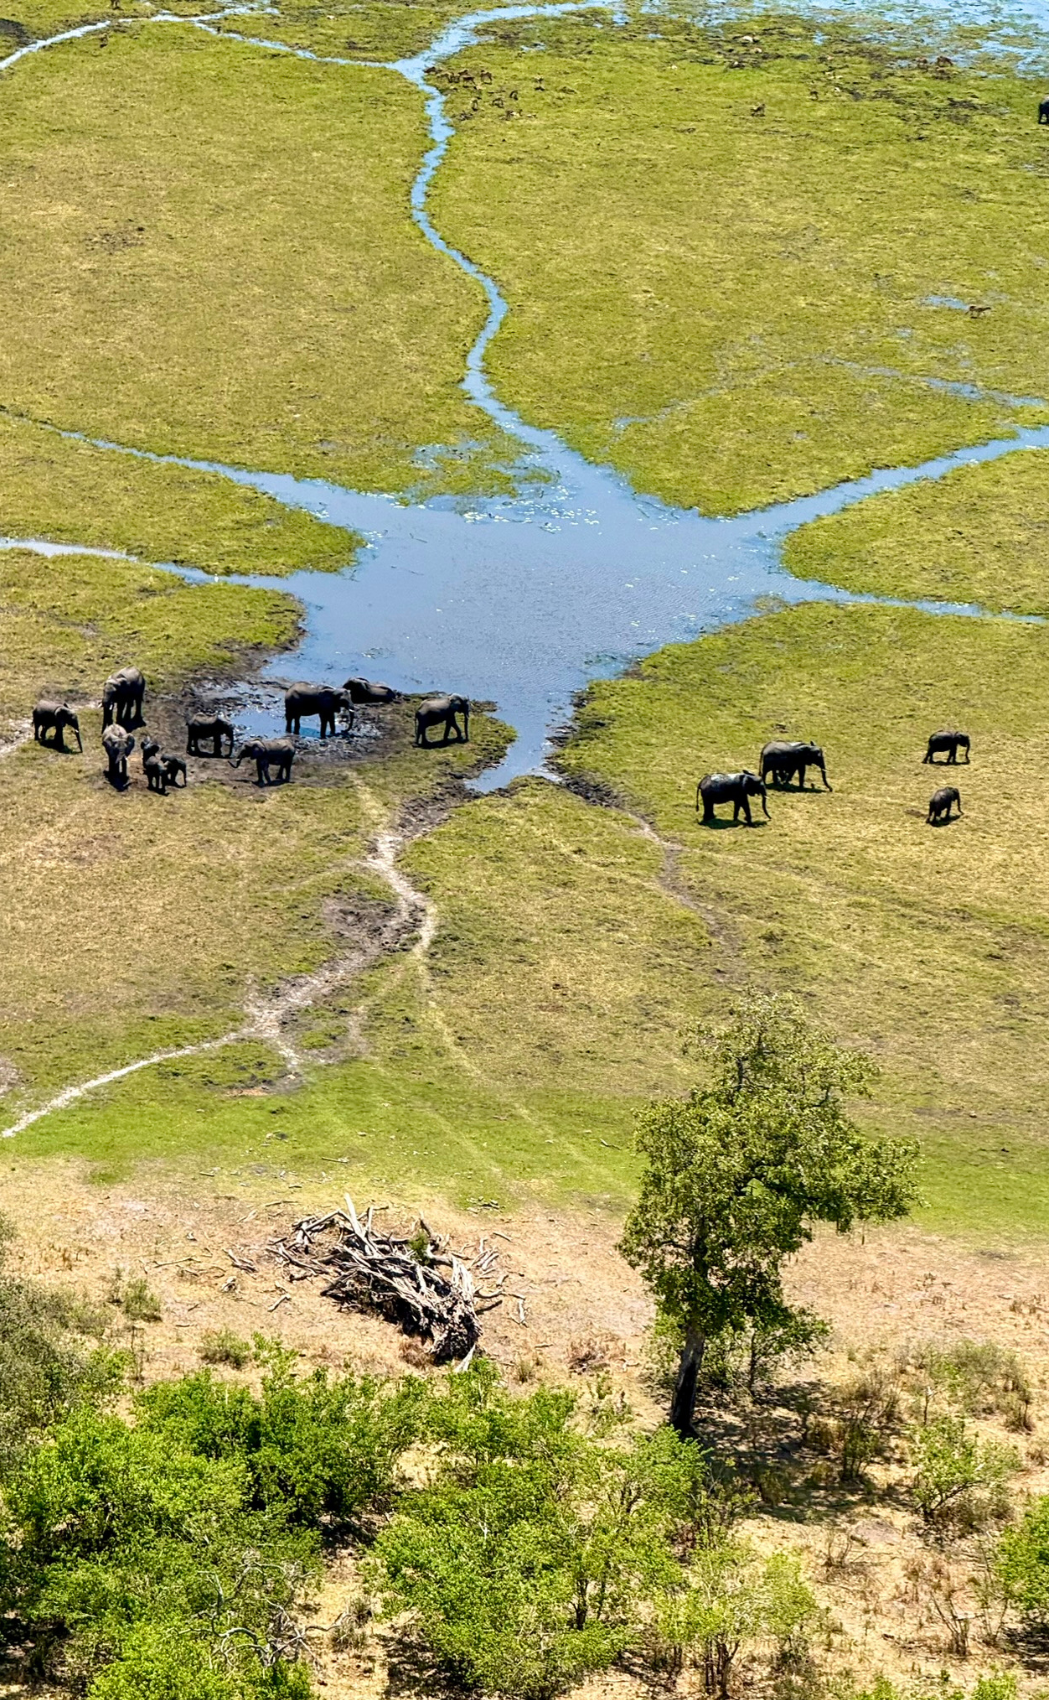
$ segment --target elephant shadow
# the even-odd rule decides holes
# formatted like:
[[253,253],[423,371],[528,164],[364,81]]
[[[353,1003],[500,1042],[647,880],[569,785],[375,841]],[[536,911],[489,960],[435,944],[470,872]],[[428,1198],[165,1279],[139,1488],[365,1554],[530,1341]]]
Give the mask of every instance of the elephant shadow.
[[117,774],[112,774],[107,771],[104,775],[105,780],[114,791],[122,793],[130,787],[131,783],[131,778],[130,774],[122,777]]
[[959,814],[955,814],[950,817],[937,818],[931,821],[927,820],[927,824],[936,829],[950,827],[960,822],[963,817]]
[[715,815],[708,821],[700,821],[707,830],[729,830],[737,828],[749,828],[753,829],[762,828],[768,824],[763,818],[753,819],[749,822],[741,816],[737,819],[719,817]]

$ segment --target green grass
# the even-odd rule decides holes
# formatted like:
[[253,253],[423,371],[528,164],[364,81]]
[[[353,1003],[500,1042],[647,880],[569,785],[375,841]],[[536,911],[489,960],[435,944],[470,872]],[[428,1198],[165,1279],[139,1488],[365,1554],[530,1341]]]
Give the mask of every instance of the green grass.
[[449,261],[433,252],[409,218],[408,191],[427,141],[422,97],[392,72],[309,63],[169,24],[132,25],[23,60],[4,80],[5,129],[0,144],[0,223],[18,263],[0,270],[0,394],[10,411],[130,445],[388,490],[505,488],[510,480],[500,461],[513,447],[459,389],[465,352],[485,319],[484,294]]
[[10,719],[24,719],[40,695],[68,696],[77,702],[99,697],[103,681],[115,667],[135,661],[154,688],[175,688],[195,672],[229,675],[261,652],[290,647],[299,634],[299,604],[280,592],[237,585],[192,585],[165,571],[136,563],[74,555],[46,559],[22,550],[0,551],[0,711]]
[[[500,281],[512,309],[488,356],[497,391],[533,422],[557,428],[590,459],[611,462],[641,490],[714,513],[743,510],[1004,432],[1034,410],[1008,405],[1005,396],[1049,397],[1049,307],[1045,290],[1047,135],[1034,121],[1042,85],[1019,75],[905,63],[891,46],[851,39],[849,23],[826,23],[819,39],[804,21],[742,20],[723,33],[649,15],[620,30],[602,16],[508,24],[436,73],[459,129],[433,191],[434,220],[446,235]],[[930,386],[928,379],[973,384],[989,392],[976,401]],[[932,301],[947,296],[991,310],[977,318]],[[491,73],[491,83],[450,83],[464,70]]]
[[1032,450],[995,462],[964,467],[939,480],[880,494],[834,516],[820,519],[791,534],[784,544],[783,563],[800,577],[827,580],[850,590],[888,596],[977,603],[991,610],[1044,615],[1049,609],[1049,455]]
[[337,571],[349,565],[361,540],[352,532],[321,522],[305,512],[284,507],[274,499],[220,476],[104,450],[32,423],[0,415],[0,529],[7,535],[115,549],[149,560],[199,568],[211,574],[248,573],[279,575],[300,570]]
[[[894,1130],[927,1136],[939,1155],[928,1176],[932,1221],[1045,1228],[1049,1175],[1041,1108],[1049,1078],[1044,1032],[1049,1009],[1049,812],[1044,801],[1044,678],[1049,659],[1049,633],[1041,627],[930,616],[907,610],[812,605],[768,615],[692,645],[662,650],[627,680],[593,686],[562,766],[616,789],[683,846],[680,871],[694,897],[721,922],[725,979],[799,991],[840,1039],[871,1051],[885,1069],[871,1119]],[[772,822],[752,831],[702,829],[694,812],[695,781],[706,771],[755,763],[762,742],[775,735],[818,738],[826,749],[833,794],[772,796]],[[924,822],[926,799],[944,776],[920,764],[929,730],[955,720],[974,737],[973,765],[956,771],[966,817],[950,830],[932,831]],[[990,1169],[991,1194],[974,1183]]]

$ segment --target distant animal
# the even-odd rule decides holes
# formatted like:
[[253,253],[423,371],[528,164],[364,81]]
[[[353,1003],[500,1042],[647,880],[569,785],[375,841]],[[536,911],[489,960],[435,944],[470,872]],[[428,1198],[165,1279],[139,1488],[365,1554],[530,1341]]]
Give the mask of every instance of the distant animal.
[[347,691],[326,687],[317,687],[300,683],[292,686],[285,695],[286,734],[299,735],[301,727],[301,720],[315,715],[319,717],[320,737],[334,736],[336,731],[336,715],[340,710],[352,712],[352,703]]
[[940,825],[950,822],[952,806],[957,806],[958,816],[962,813],[959,790],[954,787],[942,787],[935,792],[930,801],[926,824]]
[[766,781],[771,774],[776,787],[790,783],[796,776],[800,788],[804,789],[807,767],[812,766],[819,768],[824,786],[828,791],[832,789],[827,779],[822,748],[812,743],[773,741],[763,746],[760,757],[760,777]]
[[179,789],[178,776],[181,775],[181,786],[185,788],[187,781],[187,763],[178,756],[162,751],[160,759],[165,771],[166,784]]
[[763,780],[748,770],[738,772],[707,775],[698,782],[696,798],[696,811],[703,804],[703,825],[716,825],[715,808],[730,801],[733,805],[733,822],[737,821],[742,810],[747,826],[753,825],[749,800],[750,796],[760,796],[764,813],[768,817],[766,784]]
[[[230,722],[220,717],[196,716],[187,723],[187,754],[198,757],[209,755],[220,758],[224,753],[222,746],[225,739],[229,740],[229,756],[233,753],[235,730]],[[210,740],[212,744],[211,751],[203,750],[200,746]]]
[[159,754],[160,750],[160,742],[154,737],[150,736],[143,739],[140,746],[140,755],[144,769],[147,760],[151,757]]
[[1049,124],[1049,96],[1039,103],[1038,114],[1038,125]]
[[970,759],[970,737],[966,733],[951,729],[944,729],[929,736],[927,750],[922,764],[933,763],[936,755],[947,754],[947,765],[956,765],[959,749],[964,750],[966,764]]
[[102,732],[102,742],[108,761],[107,776],[111,783],[118,788],[124,788],[128,782],[128,773],[127,766],[128,758],[135,747],[135,738],[122,724],[113,723]]
[[[443,726],[443,737],[440,741],[445,745],[451,741],[454,732],[456,742],[469,741],[469,720],[470,706],[469,699],[459,695],[431,697],[420,703],[415,714],[415,745],[424,748],[432,747],[427,735],[432,727]],[[463,721],[461,728],[458,718],[461,714]]]
[[370,705],[389,704],[400,700],[400,693],[386,684],[370,681],[364,678],[350,678],[345,681],[342,688],[347,694],[353,704],[365,704]]
[[252,759],[256,762],[258,783],[264,785],[272,783],[271,770],[276,767],[278,775],[277,783],[287,783],[290,779],[295,753],[293,745],[282,739],[253,739],[243,745],[235,761],[230,764],[237,768],[244,758]]
[[126,667],[111,675],[104,684],[102,697],[103,719],[103,729],[114,723],[118,723],[127,728],[132,728],[142,724],[142,712],[146,683],[142,673],[135,667]]
[[60,750],[65,750],[64,732],[67,727],[77,736],[78,748],[82,750],[82,743],[77,713],[67,704],[42,698],[33,709],[32,720],[34,740],[47,744],[46,732],[52,731],[51,747]]
[[150,789],[163,792],[166,786],[178,787],[178,777],[181,773],[183,787],[186,785],[187,765],[180,757],[162,751],[159,742],[154,738],[148,738],[141,743],[141,752],[143,770],[146,774]]

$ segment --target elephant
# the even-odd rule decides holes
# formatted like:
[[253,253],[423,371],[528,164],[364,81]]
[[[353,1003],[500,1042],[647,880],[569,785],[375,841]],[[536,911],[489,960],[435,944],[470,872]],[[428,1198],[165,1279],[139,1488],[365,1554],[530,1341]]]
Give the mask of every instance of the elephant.
[[749,801],[749,796],[760,796],[765,816],[769,818],[765,781],[748,770],[734,773],[720,773],[705,776],[697,785],[696,804],[697,813],[702,799],[704,825],[716,825],[715,807],[730,801],[733,805],[733,821],[737,822],[742,809],[747,826],[753,825]]
[[763,747],[760,757],[760,777],[766,781],[771,772],[775,786],[791,783],[796,774],[799,788],[805,789],[806,767],[813,766],[819,768],[824,786],[828,791],[832,790],[826,776],[823,749],[813,743],[772,741]]
[[116,723],[107,727],[102,734],[102,741],[108,762],[107,777],[114,786],[121,789],[128,784],[128,758],[135,747],[135,738],[122,724]]
[[79,750],[83,749],[77,713],[66,703],[43,699],[33,708],[32,719],[34,739],[42,743],[48,742],[45,735],[48,731],[53,731],[52,748],[65,751],[64,732],[67,727],[76,734]]
[[[206,755],[221,757],[224,753],[222,746],[225,739],[229,740],[229,755],[232,756],[235,739],[235,728],[230,722],[220,717],[199,716],[192,719],[187,723],[187,754],[198,757]],[[201,750],[200,745],[209,740],[213,743],[210,751]]]
[[258,782],[261,786],[272,783],[270,769],[275,766],[278,770],[278,782],[285,783],[290,780],[295,753],[293,745],[283,739],[253,739],[243,745],[235,761],[231,760],[231,765],[238,768],[243,758],[254,759],[257,767]]
[[[430,697],[419,704],[415,714],[415,745],[424,748],[432,747],[426,735],[431,727],[443,724],[444,734],[442,742],[447,745],[454,731],[457,742],[469,741],[469,722],[470,704],[468,699],[460,695]],[[459,726],[458,717],[461,713],[464,726]]]
[[381,705],[390,704],[400,700],[401,693],[383,683],[369,681],[364,678],[357,677],[346,680],[342,688],[348,695],[352,704]]
[[951,812],[952,806],[956,805],[959,817],[962,813],[959,790],[954,787],[942,787],[935,792],[930,800],[927,818],[927,824],[937,825],[949,823],[952,817]]
[[162,795],[166,794],[167,781],[165,764],[158,747],[154,746],[148,755],[143,752],[143,771],[147,779],[147,784],[150,791]]
[[181,775],[181,789],[187,785],[187,763],[178,756],[163,751],[160,756],[160,760],[164,768],[166,784],[175,788],[180,788],[178,776]]
[[930,735],[923,764],[934,763],[934,757],[939,754],[947,753],[947,765],[956,765],[958,749],[963,749],[965,753],[965,763],[969,763],[971,741],[969,735],[958,730],[945,729]]
[[103,688],[103,729],[116,722],[127,728],[134,728],[142,723],[142,712],[146,683],[142,673],[135,667],[126,667],[116,672],[107,679]]
[[328,687],[317,687],[300,683],[292,686],[286,693],[285,702],[286,734],[299,735],[302,718],[317,715],[319,719],[321,740],[336,734],[336,713],[341,710],[348,712],[352,725],[352,701],[347,691]]
[[1049,97],[1040,101],[1038,111],[1038,125],[1049,124]]

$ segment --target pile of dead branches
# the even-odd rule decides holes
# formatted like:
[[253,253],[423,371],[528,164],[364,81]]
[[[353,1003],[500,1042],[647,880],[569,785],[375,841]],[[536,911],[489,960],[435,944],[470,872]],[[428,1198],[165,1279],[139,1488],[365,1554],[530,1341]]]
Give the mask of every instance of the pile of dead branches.
[[491,1277],[498,1253],[481,1245],[476,1255],[456,1253],[420,1219],[419,1231],[407,1237],[384,1233],[374,1226],[371,1207],[362,1222],[348,1196],[345,1209],[299,1221],[287,1237],[270,1244],[271,1254],[288,1268],[290,1280],[325,1277],[324,1295],[352,1308],[374,1310],[409,1334],[428,1342],[435,1363],[467,1359],[480,1339],[480,1315],[501,1302],[501,1288],[506,1275],[496,1277],[491,1291],[479,1291],[474,1274]]

